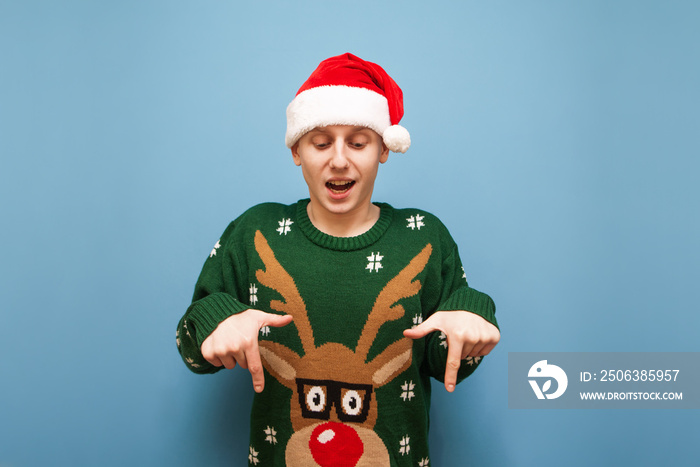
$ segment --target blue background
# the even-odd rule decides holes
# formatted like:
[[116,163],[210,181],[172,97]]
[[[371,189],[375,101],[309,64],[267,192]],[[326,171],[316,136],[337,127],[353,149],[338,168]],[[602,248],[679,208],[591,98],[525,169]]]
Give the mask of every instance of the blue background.
[[699,203],[700,5],[691,1],[433,1],[409,2],[61,1],[0,1],[0,297],[0,467],[126,465],[213,466],[242,465],[247,455],[247,416],[252,395],[248,373],[237,370],[204,377],[188,373],[175,349],[175,325],[187,306],[202,263],[228,222],[248,207],[262,201],[292,202],[307,195],[305,184],[283,141],[286,105],[321,59],[348,51],[382,65],[405,90],[405,124],[414,142],[407,155],[393,155],[380,171],[374,198],[403,207],[420,207],[438,214],[457,240],[471,285],[494,296],[504,338],[483,367],[450,395],[436,384],[432,411],[431,466],[696,465],[699,413],[691,410],[510,410],[507,406],[507,353],[523,351],[698,351]]

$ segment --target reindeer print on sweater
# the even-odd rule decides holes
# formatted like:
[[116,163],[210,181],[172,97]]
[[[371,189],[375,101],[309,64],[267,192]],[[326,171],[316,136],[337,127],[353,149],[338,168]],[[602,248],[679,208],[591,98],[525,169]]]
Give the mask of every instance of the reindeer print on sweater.
[[258,231],[255,235],[255,246],[266,267],[266,271],[258,270],[256,274],[260,283],[280,293],[285,301],[276,301],[270,305],[272,309],[292,315],[304,348],[304,355],[299,355],[282,344],[266,341],[260,342],[260,352],[266,369],[282,384],[292,390],[291,417],[294,433],[287,444],[285,456],[287,465],[311,466],[315,464],[325,467],[344,465],[362,467],[389,465],[388,450],[373,429],[377,416],[377,408],[372,396],[375,390],[393,379],[410,365],[412,357],[412,341],[405,337],[391,344],[370,362],[365,361],[378,329],[386,322],[401,318],[406,313],[398,301],[417,294],[421,286],[420,281],[414,279],[427,263],[432,250],[431,244],[426,245],[399,274],[392,278],[378,296],[363,328],[354,351],[339,343],[326,343],[317,347],[314,342],[313,330],[309,322],[304,301],[297,289],[293,279],[277,261],[264,236]]

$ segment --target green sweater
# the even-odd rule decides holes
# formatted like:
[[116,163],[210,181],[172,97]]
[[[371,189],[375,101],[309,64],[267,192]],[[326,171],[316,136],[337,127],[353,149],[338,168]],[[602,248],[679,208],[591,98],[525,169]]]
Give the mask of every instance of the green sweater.
[[[260,350],[265,370],[265,391],[255,395],[252,409],[249,465],[332,466],[429,465],[428,432],[430,397],[430,376],[443,381],[448,344],[443,333],[436,332],[414,342],[402,335],[403,330],[419,324],[435,311],[468,310],[496,325],[494,303],[489,296],[468,287],[456,246],[445,226],[434,216],[418,209],[394,209],[389,204],[376,203],[381,209],[380,218],[370,230],[358,237],[341,238],[329,236],[315,228],[306,214],[307,199],[291,205],[268,203],[251,208],[228,226],[206,261],[196,286],[192,303],[178,325],[177,336],[178,349],[188,367],[196,373],[212,373],[220,370],[204,360],[199,349],[203,341],[225,318],[250,308],[278,314],[293,314],[293,323],[281,328],[263,327],[259,333]],[[481,361],[478,357],[464,360],[459,371],[458,382],[470,375]]]

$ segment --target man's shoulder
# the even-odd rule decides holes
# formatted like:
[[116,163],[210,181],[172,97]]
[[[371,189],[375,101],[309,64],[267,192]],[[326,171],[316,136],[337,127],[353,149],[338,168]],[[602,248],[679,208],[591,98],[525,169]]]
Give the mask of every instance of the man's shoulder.
[[393,210],[397,213],[402,215],[406,214],[410,215],[411,214],[415,215],[416,214],[432,219],[439,219],[435,215],[430,212],[420,208],[412,207],[400,207],[392,206]]
[[389,206],[392,213],[391,218],[391,225],[384,237],[385,240],[395,244],[400,244],[403,248],[421,247],[428,243],[437,251],[441,251],[445,255],[450,254],[455,247],[455,243],[449,231],[443,222],[434,214],[426,210],[413,207],[404,207],[398,208],[382,203],[376,203],[382,207]]
[[275,202],[264,202],[251,207],[244,212],[237,220],[247,220],[265,218],[272,216],[289,214],[290,216],[296,212],[299,201],[291,204],[286,204]]
[[386,203],[376,203],[382,206],[389,206],[393,212],[393,218],[397,224],[403,223],[406,224],[405,228],[413,230],[421,230],[429,225],[430,225],[431,229],[438,231],[441,233],[448,232],[446,227],[438,217],[430,212],[420,208],[408,207],[397,208]]
[[247,237],[256,230],[263,229],[267,226],[276,226],[281,223],[286,223],[291,224],[296,217],[298,206],[304,200],[290,204],[286,204],[275,202],[267,202],[258,204],[249,208],[228,224],[223,236],[227,238],[242,235]]

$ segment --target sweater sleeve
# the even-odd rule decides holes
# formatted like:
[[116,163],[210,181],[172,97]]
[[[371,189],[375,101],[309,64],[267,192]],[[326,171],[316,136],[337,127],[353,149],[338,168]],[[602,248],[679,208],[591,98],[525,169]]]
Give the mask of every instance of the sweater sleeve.
[[[442,262],[442,290],[441,299],[436,311],[467,311],[480,316],[498,328],[498,324],[495,315],[495,304],[489,295],[469,287],[456,245],[451,252]],[[439,381],[444,382],[447,354],[447,340],[445,334],[439,331],[426,335],[426,361],[430,374]],[[457,378],[458,383],[473,373],[483,359],[479,357],[468,357],[461,362]]]
[[205,262],[196,284],[192,302],[178,324],[176,335],[176,340],[179,353],[189,369],[197,374],[214,373],[223,368],[212,365],[204,359],[201,353],[201,344],[216,328],[226,318],[249,308],[240,298],[244,293],[241,286],[244,282],[239,279],[245,277],[245,273],[241,270],[233,243],[234,222],[232,222],[225,231]]

